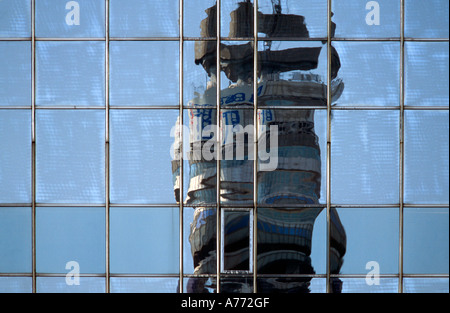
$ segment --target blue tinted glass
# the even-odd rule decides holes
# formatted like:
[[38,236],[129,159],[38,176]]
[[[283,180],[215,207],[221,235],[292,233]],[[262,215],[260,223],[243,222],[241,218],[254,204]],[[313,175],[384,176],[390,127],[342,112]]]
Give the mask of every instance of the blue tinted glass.
[[341,67],[338,73],[338,77],[342,79],[344,84],[344,89],[342,95],[334,104],[341,106],[357,106],[361,105],[370,106],[399,106],[399,79],[400,45],[396,43],[362,42],[335,42],[334,45],[340,57]]
[[56,106],[60,105],[79,106],[104,106],[105,102],[105,44],[102,42],[37,42],[36,45],[36,104],[44,106]]
[[89,277],[79,277],[79,285],[75,284],[66,284],[66,277],[38,277],[36,281],[36,289],[37,293],[104,293],[106,284],[105,282],[105,278]]
[[401,19],[400,10],[401,1],[383,0],[374,1],[362,0],[336,0],[332,2],[333,22],[336,23],[336,32],[335,37],[342,38],[377,38],[400,37],[400,21]]
[[179,221],[178,208],[111,208],[110,231],[110,261],[112,273],[139,273],[162,274],[174,274],[179,272]]
[[179,54],[178,43],[174,41],[172,42],[163,41],[155,42],[136,42],[112,42],[110,45],[110,58],[111,62],[110,77],[110,94],[111,98],[110,103],[113,106],[131,106],[156,105],[160,106],[167,105],[178,105],[179,75],[178,71],[179,67]]
[[407,293],[449,293],[449,278],[409,278],[407,277],[403,279],[404,292]]
[[0,107],[8,105],[31,106],[31,44],[28,42],[0,42],[0,55],[2,56],[0,59]]
[[449,209],[425,208],[406,208],[404,216],[404,272],[410,274],[449,274]]
[[111,132],[110,139],[111,157],[110,161],[111,167],[110,171],[111,179],[111,203],[175,203],[174,190],[170,149],[174,139],[171,135],[171,129],[175,126],[178,115],[178,110],[111,110]]
[[129,278],[111,277],[111,284],[110,288],[112,293],[174,293],[178,292],[178,278],[164,277],[166,278]]
[[332,184],[331,189],[333,203],[348,204],[385,204],[398,202],[399,182],[399,113],[395,111],[365,111],[361,110],[351,111],[333,111],[332,124],[332,141],[333,145],[331,159]]
[[38,207],[36,211],[36,262],[37,272],[44,273],[62,273],[66,274],[75,268],[71,266],[67,267],[68,263],[73,261],[77,262],[79,266],[80,274],[100,273],[104,273],[105,269],[105,208],[69,207],[60,208],[54,207],[48,208]]
[[405,196],[405,203],[434,204],[449,203],[449,115],[448,111],[405,111]]
[[448,38],[449,34],[449,0],[429,0],[425,1],[421,0],[409,0],[405,2],[405,34],[407,37],[426,38]]
[[105,0],[83,0],[71,1],[48,0],[44,1],[36,1],[36,37],[105,37]]
[[170,37],[177,36],[179,27],[178,25],[179,5],[178,0],[153,1],[143,0],[110,0],[110,35],[113,37]]
[[32,277],[0,277],[0,293],[31,293],[32,291]]
[[449,43],[439,42],[430,43],[407,42],[405,46],[406,47],[405,60],[405,104],[415,106],[449,106]]
[[31,248],[32,243],[31,236],[31,229],[32,225],[31,220],[31,208],[25,208],[13,207],[15,208],[0,207],[0,272],[7,273],[18,273],[31,272],[32,259]]
[[0,2],[0,37],[31,37],[31,1],[27,0],[4,0]]
[[399,234],[399,208],[393,208],[386,209],[382,208],[343,208],[338,210],[340,219],[345,228],[347,239],[347,248],[341,272],[343,274],[366,274],[370,271],[365,267],[373,261],[378,263],[381,274],[394,274],[398,272],[398,256]]
[[379,284],[375,284],[369,285],[365,278],[339,278],[342,282],[342,293],[398,293],[398,278],[380,278]]
[[46,203],[104,203],[105,199],[105,116],[102,110],[62,110],[56,111],[38,110],[36,114],[36,195],[37,202]]
[[[208,17],[206,10],[209,8],[214,6],[217,0],[198,0],[196,1],[184,1],[184,36],[191,37],[214,37],[216,36],[208,33],[209,32],[202,33],[201,28],[201,21]],[[215,18],[210,22],[216,23]]]
[[31,203],[31,110],[0,110],[0,202],[5,203]]

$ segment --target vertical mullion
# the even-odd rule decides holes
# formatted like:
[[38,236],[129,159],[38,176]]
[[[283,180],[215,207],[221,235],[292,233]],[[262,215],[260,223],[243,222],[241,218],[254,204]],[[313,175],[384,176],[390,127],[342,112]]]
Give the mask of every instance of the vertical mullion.
[[184,213],[183,184],[184,170],[183,166],[184,160],[183,155],[184,151],[183,140],[183,123],[184,125],[183,116],[183,95],[184,91],[183,84],[184,49],[184,0],[179,0],[179,128],[180,156],[179,160],[180,164],[179,185],[179,252],[179,293],[184,293],[183,287],[184,285],[183,280],[184,266],[183,259],[184,252],[183,248],[184,240],[183,241],[184,229],[183,223]]
[[32,182],[31,180],[32,192],[31,190],[32,198],[32,292],[36,294],[36,143],[35,120],[36,107],[35,103],[36,95],[35,97],[36,89],[36,80],[35,76],[36,68],[35,64],[36,60],[36,55],[35,27],[35,0],[31,0],[31,102],[32,100],[31,107],[32,105],[31,114],[31,138],[32,136],[31,149],[32,161],[31,167],[32,171],[31,176]]
[[110,159],[110,129],[109,125],[110,121],[109,116],[110,112],[109,107],[110,103],[109,98],[109,0],[105,0],[105,187],[105,227],[106,231],[105,236],[106,236],[105,259],[105,271],[106,275],[105,280],[105,285],[106,293],[110,293],[110,173],[109,169]]
[[257,222],[258,214],[257,216],[258,196],[258,146],[259,132],[257,115],[258,113],[258,63],[258,0],[254,0],[253,21],[254,46],[253,65],[253,106],[254,104],[253,113],[253,155],[254,159],[253,168],[253,218],[252,222],[253,224],[252,242],[253,250],[252,248],[253,268],[253,289],[254,293],[257,293]]
[[330,268],[331,228],[331,214],[330,216],[331,208],[331,112],[331,64],[331,16],[332,0],[328,0],[327,9],[327,138],[326,171],[326,182],[327,186],[326,193],[326,209],[327,231],[327,237],[326,244],[327,248],[326,261],[326,289],[327,293],[332,292],[330,282],[331,277]]
[[401,18],[400,57],[400,116],[400,141],[399,184],[399,258],[399,273],[398,292],[403,293],[403,245],[404,223],[404,136],[405,122],[404,118],[405,112],[404,108],[405,102],[405,95],[404,91],[405,85],[404,79],[405,45],[405,39],[404,35],[405,27],[405,1],[401,0]]
[[216,292],[220,294],[220,267],[221,253],[220,249],[221,245],[221,240],[220,236],[221,230],[221,217],[220,194],[220,175],[221,169],[220,164],[222,148],[221,133],[221,115],[220,102],[221,82],[220,57],[221,35],[221,0],[217,0],[216,5],[216,77],[216,106],[217,148],[216,173],[216,277]]

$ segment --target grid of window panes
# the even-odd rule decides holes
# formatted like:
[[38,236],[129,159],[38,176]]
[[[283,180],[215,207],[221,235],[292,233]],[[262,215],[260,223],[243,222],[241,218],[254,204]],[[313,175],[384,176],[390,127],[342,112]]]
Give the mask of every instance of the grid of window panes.
[[[2,0],[0,4],[0,292],[186,292],[186,284],[194,272],[188,236],[195,208],[175,202],[170,151],[174,138],[171,131],[180,116],[185,124],[188,119],[187,104],[197,93],[203,92],[209,75],[195,63],[195,42],[258,42],[258,47],[271,38],[229,38],[229,17],[240,1],[218,0],[219,36],[201,37],[200,23],[217,0]],[[331,279],[340,278],[343,292],[448,292],[449,236],[449,79],[449,2],[445,0],[377,0],[280,0],[282,12],[305,15],[310,38],[275,38],[274,45],[304,44],[333,46],[340,55],[340,75],[346,86],[339,100],[316,109],[315,125],[322,153],[321,212],[315,222],[311,256],[315,271],[310,284],[311,292],[328,292]],[[338,212],[347,234],[347,248],[340,274],[331,274],[329,266],[329,225],[331,208]],[[79,285],[66,280],[73,260],[78,263],[81,276]],[[274,0],[253,0],[262,13],[272,13]],[[376,284],[366,281],[374,260],[379,266],[380,279]],[[183,197],[188,185],[188,164],[184,161],[181,170]],[[368,21],[376,12],[381,20],[373,25]],[[257,279],[266,278],[255,271],[249,275]],[[336,33],[331,35],[331,19],[336,25]],[[252,206],[253,218],[258,218],[258,209]],[[209,276],[221,279],[221,271]],[[329,75],[329,62],[322,70]],[[256,96],[254,110],[258,109]]]

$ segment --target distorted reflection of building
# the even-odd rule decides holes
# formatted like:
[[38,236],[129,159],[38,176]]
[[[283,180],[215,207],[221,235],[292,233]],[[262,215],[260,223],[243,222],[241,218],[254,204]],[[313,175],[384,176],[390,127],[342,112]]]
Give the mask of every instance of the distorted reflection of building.
[[[290,106],[327,107],[327,44],[322,42],[316,43],[310,41],[263,41],[258,48],[257,89],[258,106],[268,106],[272,108],[258,110],[258,127],[268,131],[258,133],[258,142],[264,137],[270,142],[270,125],[278,126],[277,149],[277,166],[275,170],[265,171],[257,170],[257,201],[260,206],[257,211],[257,261],[255,271],[263,276],[258,279],[257,292],[308,292],[311,278],[315,272],[311,262],[312,237],[315,220],[324,207],[319,205],[321,182],[321,154],[318,137],[314,127],[314,109],[293,109],[285,108]],[[206,127],[217,125],[216,103],[217,45],[215,41],[195,42],[195,63],[202,66],[210,78],[204,93],[191,100],[189,112],[190,137],[189,182],[186,205],[196,207],[189,240],[194,263],[194,274],[200,277],[189,279],[187,292],[207,292],[215,287],[215,279],[201,276],[205,274],[216,275],[216,203],[217,159],[208,160],[199,152],[212,137],[202,132]],[[245,127],[254,123],[253,99],[254,43],[246,41],[220,44],[220,69],[230,81],[230,85],[220,91],[222,143],[223,151],[236,151],[241,143],[245,148],[244,158],[223,158],[220,162],[220,203],[229,207],[251,207],[253,203],[253,174],[254,162],[250,156],[252,140],[248,135],[244,143],[234,140],[226,142],[225,137],[231,134],[223,130],[228,126],[240,125]],[[223,217],[224,244],[223,257],[225,270],[221,281],[221,292],[249,292],[253,289],[251,276],[225,274],[250,272],[252,246],[249,231],[251,223],[249,212],[236,212]],[[309,38],[304,16],[283,13],[279,3],[274,5],[273,14],[258,13],[258,32],[272,38]],[[332,208],[330,214],[331,225],[330,240],[330,274],[339,274],[346,248],[346,235],[336,211]],[[229,38],[251,38],[253,34],[253,4],[248,1],[239,3],[237,8],[231,14]],[[332,83],[331,88],[333,100],[339,98],[345,84],[338,78],[340,62],[337,52],[332,47],[330,64]],[[216,5],[206,10],[208,17],[201,22],[202,37],[216,37]],[[176,196],[178,201],[180,174],[179,162],[173,161],[173,172]],[[331,285],[334,291],[340,291],[340,280],[335,280]],[[292,277],[287,274],[298,274]]]

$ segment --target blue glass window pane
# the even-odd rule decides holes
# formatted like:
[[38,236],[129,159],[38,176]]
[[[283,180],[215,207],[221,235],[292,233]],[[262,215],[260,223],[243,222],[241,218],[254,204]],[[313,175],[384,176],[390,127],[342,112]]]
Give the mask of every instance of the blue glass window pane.
[[79,263],[80,274],[105,273],[105,209],[100,207],[99,208],[77,207],[52,207],[48,208],[44,207],[38,207],[36,213],[36,262],[37,272],[42,273],[53,273],[68,274],[73,268],[66,269],[67,263],[74,261]]
[[[207,18],[208,16],[206,12],[207,9],[214,6],[217,0],[198,0],[196,1],[184,1],[184,36],[189,37],[214,37],[216,36],[207,36],[208,34],[201,35],[201,21]],[[215,19],[214,21],[216,23]]]
[[344,85],[344,89],[339,99],[335,101],[335,105],[342,106],[398,106],[399,102],[400,86],[399,82],[400,54],[400,45],[394,42],[390,43],[368,42],[335,42],[334,45],[340,57],[341,67],[338,73],[338,77],[343,80]]
[[105,0],[83,0],[71,1],[47,0],[45,1],[36,1],[36,37],[50,37],[54,38],[61,37],[105,37]]
[[110,137],[111,157],[110,163],[111,187],[111,203],[175,203],[174,186],[172,179],[171,150],[174,139],[171,135],[171,129],[176,125],[178,110],[111,110],[111,133]]
[[449,293],[449,278],[411,278],[407,277],[403,279],[404,292],[407,293]]
[[368,285],[365,278],[339,278],[342,282],[342,293],[398,293],[398,278],[380,278],[379,285]]
[[449,209],[425,208],[406,208],[404,216],[404,272],[407,274],[449,274]]
[[36,104],[42,106],[56,106],[60,105],[79,106],[105,106],[105,44],[102,42],[37,42],[36,45]]
[[[384,0],[376,0],[378,8],[370,5],[366,9],[366,5],[370,2],[367,0],[337,0],[332,2],[332,11],[334,15],[331,20],[336,24],[336,32],[335,37],[340,38],[381,38],[400,37],[401,4],[400,1]],[[376,20],[379,15],[379,23],[373,24]]]
[[4,0],[0,2],[0,37],[31,37],[31,1],[27,0]]
[[31,293],[32,291],[32,277],[0,277],[0,293]]
[[405,33],[406,37],[423,38],[448,38],[449,34],[449,0],[429,0],[425,1],[421,0],[409,0],[405,2]]
[[31,220],[31,208],[24,208],[14,207],[10,208],[6,207],[0,207],[0,272],[5,273],[20,273],[31,272],[32,254],[31,247],[32,243],[31,234],[31,229],[32,225]]
[[347,237],[347,248],[341,272],[341,274],[366,274],[370,271],[366,269],[368,263],[374,261],[378,263],[380,268],[380,274],[394,274],[398,273],[398,262],[399,258],[398,254],[399,238],[399,208],[342,208],[337,210],[341,221],[344,226]]
[[175,274],[179,272],[179,221],[178,208],[111,208],[110,231],[110,261],[112,273],[123,273],[134,274],[138,273],[161,274]]
[[404,197],[406,203],[427,204],[444,204],[449,202],[449,115],[448,111],[405,111],[405,193]]
[[38,277],[36,281],[36,289],[37,293],[104,293],[106,284],[105,282],[105,278],[91,277],[79,277],[79,285],[68,285],[66,282],[66,277]]
[[179,75],[179,51],[177,42],[161,41],[156,42],[152,41],[140,42],[133,41],[131,42],[112,42],[110,45],[110,54],[111,66],[110,73],[111,77],[110,84],[110,102],[111,106],[123,106],[178,105]]
[[31,110],[0,110],[0,202],[5,203],[31,203]]
[[2,56],[0,59],[0,107],[9,105],[20,106],[31,106],[31,46],[30,42],[0,42],[0,55]]
[[36,194],[37,202],[46,203],[105,203],[105,113],[101,110],[60,110],[56,111],[40,110],[36,112]]
[[399,193],[399,113],[395,111],[371,111],[359,110],[353,111],[335,110],[332,117],[332,141],[333,145],[331,159],[332,173],[331,182],[332,202],[342,204],[387,204],[398,203]]
[[113,37],[171,37],[178,36],[179,25],[178,27],[179,5],[178,0],[153,1],[143,0],[110,0],[110,35]]
[[159,278],[143,278],[135,277],[127,278],[115,277],[111,277],[111,293],[174,293],[178,292],[178,278],[169,277]]
[[449,43],[439,42],[430,43],[408,42],[405,45],[406,49],[405,58],[405,104],[413,106],[449,106]]

